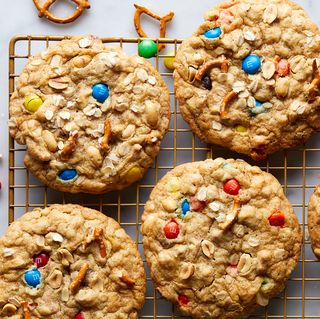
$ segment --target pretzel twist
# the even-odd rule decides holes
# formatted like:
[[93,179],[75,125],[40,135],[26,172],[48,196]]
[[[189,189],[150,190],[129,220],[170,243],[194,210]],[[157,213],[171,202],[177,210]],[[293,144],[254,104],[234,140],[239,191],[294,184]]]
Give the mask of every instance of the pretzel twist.
[[226,109],[227,105],[233,101],[238,95],[236,92],[232,91],[230,91],[223,99],[223,100],[220,106],[220,114],[221,118],[226,118],[228,114],[227,110]]
[[71,283],[69,287],[72,294],[75,294],[78,290],[81,284],[81,283],[84,279],[89,268],[89,264],[88,263],[84,263],[81,267],[78,274],[75,278]]
[[31,318],[28,302],[24,301],[23,301],[21,303],[23,309],[24,319],[31,319]]
[[234,203],[231,212],[226,216],[226,220],[223,222],[218,224],[218,225],[221,229],[225,230],[229,229],[236,220],[240,210],[240,206],[241,204],[239,196],[236,196],[234,199]]
[[33,0],[33,1],[39,12],[39,17],[43,17],[44,16],[52,22],[64,24],[69,23],[75,20],[82,14],[85,9],[89,9],[90,7],[90,3],[86,0],[70,0],[73,1],[77,6],[76,11],[75,11],[70,15],[64,18],[58,17],[49,11],[50,7],[57,1],[55,0],[46,0],[43,4],[38,0]]
[[61,159],[63,160],[67,160],[70,156],[75,150],[77,145],[78,132],[74,133],[76,134],[71,135],[65,143],[64,147],[61,152]]
[[197,72],[196,76],[194,77],[198,80],[202,80],[203,76],[210,70],[215,67],[220,67],[222,72],[225,73],[229,72],[228,71],[229,63],[227,59],[223,56],[222,57],[222,58],[209,61],[203,64]]
[[109,140],[112,134],[111,129],[111,124],[109,120],[110,119],[106,119],[104,124],[105,128],[105,132],[102,140],[100,145],[101,149],[103,152],[107,152],[109,148]]
[[[140,37],[147,38],[148,36],[143,30],[141,26],[141,14],[145,13],[147,15],[159,21],[160,23],[160,38],[165,38],[166,28],[166,24],[171,21],[174,16],[174,12],[170,12],[164,16],[162,17],[161,17],[148,9],[148,8],[141,6],[137,4],[134,4],[136,11],[134,17],[134,25],[137,32]],[[161,42],[158,46],[158,51],[159,53],[162,49],[166,47],[166,44],[162,43]]]

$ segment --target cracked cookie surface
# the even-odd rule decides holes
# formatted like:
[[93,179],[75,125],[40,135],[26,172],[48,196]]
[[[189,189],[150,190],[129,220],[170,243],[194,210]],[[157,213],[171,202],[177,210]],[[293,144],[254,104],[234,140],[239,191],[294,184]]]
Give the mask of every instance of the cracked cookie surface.
[[0,316],[4,319],[31,318],[52,318],[98,319],[109,318],[138,318],[137,312],[144,304],[146,281],[142,260],[133,241],[120,226],[117,222],[97,211],[77,205],[53,205],[44,209],[36,209],[31,212],[27,213],[10,225],[6,233],[0,240]]
[[151,165],[160,148],[160,143],[169,126],[170,112],[168,89],[158,73],[149,62],[139,56],[127,56],[120,48],[104,46],[100,39],[91,36],[87,37],[76,37],[69,40],[64,40],[31,58],[18,79],[15,91],[10,100],[10,119],[9,123],[11,136],[20,144],[27,144],[27,151],[24,161],[28,169],[45,184],[62,191],[71,192],[101,193],[124,188],[141,179],[146,171]]
[[276,151],[302,144],[320,127],[319,104],[320,106],[319,87],[320,83],[319,66],[320,39],[318,27],[310,19],[301,7],[289,0],[243,0],[224,3],[216,6],[205,15],[205,19],[193,36],[183,41],[177,53],[174,64],[175,93],[180,103],[181,114],[194,132],[206,143],[217,144],[248,155],[257,161]]
[[153,190],[144,210],[141,228],[146,259],[150,268],[152,278],[157,288],[164,297],[176,304],[182,312],[195,318],[237,318],[248,315],[260,305],[265,306],[271,298],[278,294],[284,287],[287,280],[297,263],[301,248],[302,235],[299,223],[291,205],[286,198],[278,181],[271,175],[241,160],[219,159],[180,165],[165,175]]
[[311,197],[308,207],[308,225],[309,233],[311,241],[311,245],[314,253],[319,260],[320,258],[320,240],[319,238],[320,230],[320,187],[319,185],[315,188],[314,192]]

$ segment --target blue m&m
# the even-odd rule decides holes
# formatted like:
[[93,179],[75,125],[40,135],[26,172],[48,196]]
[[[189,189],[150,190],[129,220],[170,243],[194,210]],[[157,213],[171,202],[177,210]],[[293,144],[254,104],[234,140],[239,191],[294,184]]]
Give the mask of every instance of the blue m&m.
[[182,202],[181,207],[181,218],[186,218],[186,217],[190,210],[190,205],[188,200],[186,199]]
[[92,90],[92,95],[98,102],[102,103],[106,102],[105,101],[109,96],[109,89],[107,85],[102,83],[98,83],[98,84],[93,85]]
[[250,54],[252,55],[248,55],[242,62],[242,68],[244,71],[245,72],[249,74],[255,74],[260,70],[261,66],[261,61],[260,57],[254,54]]
[[25,272],[24,275],[24,280],[28,286],[35,288],[36,288],[40,285],[41,279],[41,275],[40,271],[36,268],[32,268],[32,269]]
[[78,175],[76,170],[74,169],[63,169],[58,173],[58,177],[61,181],[68,182],[73,181]]
[[264,108],[262,102],[261,102],[257,100],[255,100],[255,107],[250,109],[250,113],[253,115],[256,115],[261,113],[264,112],[265,109]]
[[207,31],[203,34],[206,38],[213,39],[218,38],[221,34],[222,32],[220,27],[216,27],[216,28],[211,29]]

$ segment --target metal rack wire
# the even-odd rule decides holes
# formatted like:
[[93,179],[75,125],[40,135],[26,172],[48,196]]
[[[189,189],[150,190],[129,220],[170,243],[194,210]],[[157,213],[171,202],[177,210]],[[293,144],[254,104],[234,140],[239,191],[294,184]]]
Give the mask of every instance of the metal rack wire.
[[[96,209],[116,219],[136,241],[139,250],[143,256],[141,236],[139,231],[140,225],[140,219],[144,205],[152,189],[158,180],[169,170],[181,163],[209,158],[213,158],[221,156],[226,157],[243,158],[252,164],[257,164],[239,155],[218,147],[205,145],[194,136],[187,125],[182,119],[178,110],[178,103],[173,93],[172,73],[165,69],[163,65],[164,54],[159,54],[150,61],[160,73],[167,83],[170,90],[171,102],[171,121],[170,128],[162,144],[161,151],[153,166],[141,182],[123,191],[96,196],[90,195],[75,195],[54,191],[41,184],[27,171],[23,164],[23,158],[26,148],[17,144],[9,136],[9,223],[24,213],[36,207],[43,207],[55,203],[77,203]],[[306,226],[306,217],[308,200],[317,181],[317,172],[320,168],[320,146],[319,133],[304,146],[272,155],[265,161],[258,163],[261,168],[275,175],[280,181],[299,218],[304,236],[302,254],[298,265],[282,294],[269,302],[269,306],[262,308],[251,317],[254,318],[320,318],[320,307],[317,306],[320,301],[320,269],[311,251]],[[39,52],[55,42],[62,40],[64,36],[16,36],[9,43],[9,97],[14,90],[16,80],[30,56]],[[165,300],[155,291],[146,266],[147,276],[147,288],[146,303],[140,314],[140,318],[178,318],[183,317]],[[120,46],[126,53],[133,54],[137,53],[137,45],[141,39],[135,38],[102,38],[103,42],[108,45]],[[158,43],[165,43],[167,47],[166,51],[175,53],[182,40],[176,39],[153,39]]]

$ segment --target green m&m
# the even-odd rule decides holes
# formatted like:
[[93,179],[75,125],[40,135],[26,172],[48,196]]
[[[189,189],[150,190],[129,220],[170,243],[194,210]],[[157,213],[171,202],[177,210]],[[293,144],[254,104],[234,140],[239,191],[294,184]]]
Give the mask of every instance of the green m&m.
[[148,39],[140,42],[138,46],[138,52],[139,56],[146,58],[150,58],[156,56],[158,50],[157,45],[154,41]]
[[24,102],[24,106],[27,111],[32,112],[36,112],[43,103],[42,99],[40,97],[35,94],[31,94],[31,95],[26,96]]

